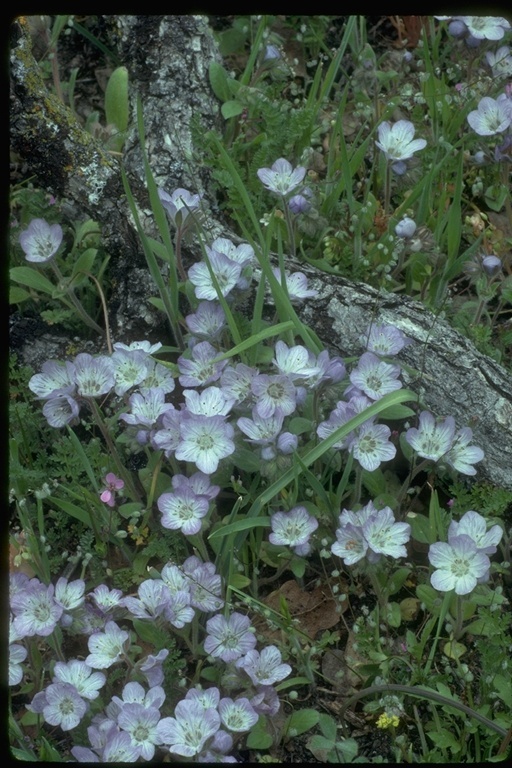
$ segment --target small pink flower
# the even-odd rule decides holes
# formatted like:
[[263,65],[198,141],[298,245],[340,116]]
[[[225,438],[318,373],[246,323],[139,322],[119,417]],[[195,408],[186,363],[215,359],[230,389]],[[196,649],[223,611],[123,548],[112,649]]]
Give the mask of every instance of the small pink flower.
[[104,481],[107,486],[101,493],[100,496],[101,501],[111,507],[115,506],[115,492],[124,488],[124,481],[113,473],[109,473],[105,476]]

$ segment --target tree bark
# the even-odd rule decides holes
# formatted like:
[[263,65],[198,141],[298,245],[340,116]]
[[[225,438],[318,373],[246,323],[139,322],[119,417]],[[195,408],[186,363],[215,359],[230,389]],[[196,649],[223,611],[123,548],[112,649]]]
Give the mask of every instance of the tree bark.
[[[477,465],[477,477],[512,490],[512,387],[509,373],[491,359],[477,352],[471,342],[410,298],[381,291],[331,275],[290,259],[286,268],[304,271],[320,294],[297,309],[299,316],[334,353],[353,356],[364,351],[358,337],[366,332],[370,322],[394,324],[415,342],[400,353],[400,360],[418,371],[417,377],[406,377],[406,384],[419,393],[423,406],[438,416],[454,415],[458,427],[473,426],[475,443],[485,450],[485,460]],[[101,225],[106,250],[111,254],[111,270],[116,286],[109,301],[116,339],[162,337],[163,327],[161,315],[148,304],[147,298],[156,294],[124,196],[119,165],[81,126],[65,106],[47,90],[30,50],[30,42],[22,21],[14,25],[11,53],[11,144],[43,188],[71,201],[76,211],[87,214]],[[205,130],[219,125],[219,106],[208,85],[208,65],[219,56],[205,18],[198,16],[105,16],[130,76],[132,105],[132,125],[136,125],[136,96],[140,94],[144,110],[146,149],[156,181],[171,192],[179,186],[204,194],[211,206],[214,235],[233,236],[222,227],[210,182],[210,170],[201,163],[201,147],[193,144],[191,125],[194,114],[200,114]],[[144,180],[141,152],[134,127],[125,145],[123,161],[145,226],[151,235],[152,223]],[[34,344],[26,344],[25,359],[33,363]]]

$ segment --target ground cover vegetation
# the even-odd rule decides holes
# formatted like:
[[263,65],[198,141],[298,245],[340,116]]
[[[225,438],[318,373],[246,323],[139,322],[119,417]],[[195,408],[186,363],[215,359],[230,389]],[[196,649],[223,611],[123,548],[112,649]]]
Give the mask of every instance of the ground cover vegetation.
[[[14,312],[76,333],[78,348],[33,370],[10,357],[10,467],[9,730],[12,755],[21,760],[97,762],[487,762],[508,758],[512,731],[510,542],[512,534],[512,492],[479,482],[478,466],[484,455],[468,425],[429,411],[403,382],[402,349],[412,341],[400,330],[369,315],[357,358],[341,359],[299,319],[295,308],[316,294],[303,273],[289,270],[289,255],[332,273],[416,298],[471,339],[479,350],[510,367],[512,74],[511,23],[500,17],[237,17],[210,19],[224,61],[210,65],[209,84],[220,101],[225,130],[204,134],[201,143],[230,237],[208,238],[209,202],[194,190],[158,185],[145,157],[146,181],[157,238],[145,233],[122,162],[122,147],[129,124],[129,79],[123,63],[112,72],[101,107],[78,108],[79,71],[59,71],[58,48],[78,34],[104,49],[95,17],[32,17],[41,48],[40,68],[68,106],[120,161],[119,170],[155,286],[153,305],[161,311],[164,342],[111,337],[108,318],[108,260],[96,222],[67,220],[65,203],[14,171],[11,195],[11,304]],[[197,261],[189,266],[183,261],[183,243],[196,243]],[[144,104],[139,101],[135,120],[144,153]],[[97,349],[81,352],[82,340],[96,341]]]

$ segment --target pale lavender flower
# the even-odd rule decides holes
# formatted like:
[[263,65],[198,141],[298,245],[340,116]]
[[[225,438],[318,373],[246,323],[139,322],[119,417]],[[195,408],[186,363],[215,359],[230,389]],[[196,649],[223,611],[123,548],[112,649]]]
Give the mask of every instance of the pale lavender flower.
[[491,68],[493,76],[494,78],[505,77],[509,78],[512,77],[512,57],[510,48],[507,46],[502,46],[495,52],[488,51],[485,55],[487,62]]
[[275,356],[272,362],[277,368],[280,374],[288,376],[291,380],[298,379],[311,379],[319,375],[322,371],[316,364],[314,356],[307,348],[301,345],[290,347],[283,341],[277,341],[275,347]]
[[437,461],[447,453],[453,445],[455,433],[455,422],[452,416],[447,417],[444,421],[438,422],[430,412],[424,411],[419,415],[419,428],[411,428],[406,431],[405,438],[408,443],[412,446],[419,456],[433,461]]
[[259,373],[257,369],[239,363],[234,367],[228,366],[223,372],[220,379],[220,383],[223,391],[227,397],[234,399],[237,404],[242,403],[247,397],[251,395],[251,385],[253,380]]
[[292,213],[296,215],[307,213],[311,210],[312,206],[311,202],[305,194],[297,194],[290,198],[288,202],[288,206]]
[[336,555],[342,558],[346,565],[353,565],[364,557],[368,550],[368,544],[363,534],[361,526],[350,523],[349,522],[336,530],[336,535],[337,541],[331,545],[331,551]]
[[10,606],[14,616],[14,628],[20,637],[32,636],[36,635],[46,637],[52,633],[63,613],[63,607],[57,604],[54,598],[54,586],[51,584],[47,587],[33,579],[26,588],[11,596]]
[[275,689],[271,686],[258,685],[256,688],[256,694],[249,700],[254,710],[260,715],[264,715],[272,717],[278,713],[280,708],[280,703],[278,695]]
[[166,619],[175,627],[180,629],[192,621],[195,615],[195,611],[191,604],[191,598],[190,591],[187,589],[172,593],[169,602],[166,607],[165,614]]
[[[326,438],[358,414],[353,404],[342,401],[339,401],[327,420],[320,423],[317,428],[317,435],[322,439]],[[342,449],[347,448],[354,436],[354,432],[350,432],[342,439],[333,444],[333,448]]]
[[158,195],[163,206],[170,218],[177,228],[180,228],[185,222],[190,214],[194,214],[199,209],[201,198],[201,194],[191,194],[188,190],[181,188],[177,188],[170,196],[163,188],[158,188]]
[[200,393],[195,390],[184,390],[183,392],[186,402],[186,407],[188,412],[195,415],[212,416],[220,415],[227,416],[236,401],[232,398],[228,398],[222,389],[214,386],[206,388]]
[[54,596],[55,602],[67,611],[73,610],[83,604],[85,599],[84,593],[85,589],[85,582],[81,579],[70,582],[64,577],[60,577],[56,583]]
[[509,128],[512,123],[512,104],[506,99],[500,101],[489,97],[483,97],[480,101],[477,109],[470,112],[467,116],[468,123],[479,136],[491,136],[503,132]]
[[431,577],[432,586],[437,590],[447,592],[453,590],[459,595],[469,594],[474,588],[479,580],[486,576],[490,567],[489,557],[483,552],[479,550],[473,539],[469,535],[462,534],[451,537],[449,543],[441,542],[430,545],[428,556],[430,562],[436,569]]
[[[300,554],[307,554],[310,548],[309,541],[311,535],[318,527],[318,520],[307,512],[306,508],[302,506],[297,506],[287,513],[283,512],[277,512],[272,515],[270,520],[272,529],[269,539],[272,544],[293,547],[297,555],[297,548],[301,548]],[[307,550],[303,549],[307,544]]]
[[160,720],[160,713],[157,708],[149,707],[145,707],[141,704],[137,703],[133,703],[124,705],[116,720],[119,727],[130,735],[132,744],[140,749],[140,756],[145,760],[152,760],[155,753],[155,745],[161,744],[157,726]]
[[186,387],[204,386],[213,382],[219,379],[223,370],[227,364],[227,360],[212,362],[219,354],[212,345],[205,341],[195,345],[191,352],[192,360],[182,356],[178,358],[178,367],[180,371],[179,381],[182,387]]
[[151,355],[161,349],[163,343],[159,342],[152,344],[146,340],[140,341],[135,341],[127,345],[120,342],[116,342],[112,345],[114,350],[119,350],[132,351],[141,350],[147,354],[145,355]]
[[[307,298],[315,298],[318,294],[317,290],[308,288],[308,281],[306,275],[301,272],[296,272],[291,274],[285,271],[285,281],[286,287],[290,301],[301,301]],[[281,272],[279,268],[273,268],[272,271],[278,283],[282,285]]]
[[115,622],[110,621],[106,623],[105,632],[100,632],[92,634],[88,640],[88,646],[90,653],[85,660],[88,665],[96,669],[104,669],[109,667],[119,661],[125,650],[125,646],[129,640],[129,633],[119,628]]
[[198,688],[190,689],[187,693],[185,697],[186,700],[192,700],[198,702],[205,709],[214,708],[212,709],[217,709],[220,698],[220,693],[218,688],[213,686],[207,689]]
[[63,396],[52,397],[45,402],[42,411],[50,426],[57,428],[78,423],[79,410],[79,406],[75,399],[65,393]]
[[254,249],[249,244],[245,243],[236,246],[228,238],[218,238],[213,241],[211,249],[207,248],[207,253],[210,254],[210,250],[213,250],[226,256],[231,260],[239,264],[242,268],[250,266],[254,263],[255,259]]
[[122,396],[131,388],[141,383],[147,376],[149,356],[143,350],[127,350],[119,349],[114,352],[111,357],[114,364],[115,387],[114,390],[118,396]]
[[136,618],[149,619],[153,619],[164,614],[165,610],[169,603],[171,596],[168,588],[161,580],[153,579],[148,579],[141,583],[138,588],[138,598],[128,596],[123,599],[123,604],[128,611]]
[[107,394],[115,387],[115,367],[111,358],[106,356],[101,356],[94,357],[87,353],[80,353],[75,357],[73,362],[75,367],[73,378],[80,396],[93,398],[102,396]]
[[481,448],[470,444],[473,434],[472,430],[466,427],[459,430],[455,435],[451,449],[445,455],[443,460],[457,471],[466,475],[476,475],[476,470],[472,465],[477,462],[481,461],[484,457],[484,453]]
[[209,476],[201,472],[197,472],[188,477],[181,475],[174,475],[171,482],[174,490],[177,491],[187,489],[191,491],[198,496],[205,496],[210,502],[220,493],[220,486],[211,484]]
[[138,388],[141,394],[145,394],[148,390],[155,389],[160,389],[166,394],[173,392],[175,388],[175,382],[171,371],[164,365],[156,361],[152,358],[147,358],[147,372],[146,376],[140,383]]
[[207,514],[209,509],[209,502],[205,497],[196,495],[190,490],[184,488],[176,493],[165,493],[160,496],[158,500],[157,505],[162,514],[161,522],[164,528],[175,530],[181,530],[186,535],[192,535],[197,533],[201,530],[202,520]]
[[128,762],[136,762],[141,754],[141,747],[134,744],[130,735],[125,730],[118,733],[112,734],[111,738],[106,742],[101,755],[101,762],[118,764]]
[[494,255],[487,255],[482,257],[481,263],[485,272],[489,277],[493,277],[497,274],[503,270],[503,264],[500,258]]
[[503,17],[495,16],[455,16],[452,18],[463,22],[472,37],[477,40],[498,40],[503,38],[505,31],[510,30],[510,22]]
[[[240,264],[227,257],[225,254],[210,249],[209,254],[210,267],[214,274],[218,284],[222,296],[225,297],[233,290],[240,278],[242,270]],[[210,270],[208,266],[205,262],[199,262],[192,265],[188,272],[189,281],[195,286],[195,294],[197,298],[212,301],[218,300],[218,294],[213,282]]]
[[123,592],[118,589],[114,589],[110,590],[107,585],[101,584],[94,589],[90,594],[90,595],[100,610],[105,614],[120,606],[123,598]]
[[253,409],[252,418],[242,417],[237,420],[237,426],[249,439],[247,441],[259,445],[267,445],[274,442],[277,438],[283,424],[284,416],[280,411],[276,411],[271,417],[264,418],[259,415],[256,409]]
[[257,171],[258,177],[267,190],[284,197],[299,186],[305,177],[306,171],[305,167],[299,166],[294,169],[289,161],[283,158],[281,158],[274,162],[271,168],[262,168]]
[[402,384],[398,377],[401,371],[399,366],[390,364],[383,361],[371,352],[366,352],[361,357],[356,368],[350,374],[350,381],[370,398],[376,401],[383,397],[386,394],[401,388]]
[[161,572],[161,577],[168,588],[173,595],[180,591],[189,590],[189,580],[187,575],[182,568],[180,568],[171,562],[170,562],[164,566]]
[[458,522],[454,521],[451,522],[448,530],[448,539],[450,543],[452,538],[463,534],[469,536],[475,543],[479,551],[487,555],[493,555],[497,550],[497,544],[501,541],[503,534],[503,530],[501,526],[496,524],[487,531],[487,523],[485,518],[475,511],[469,510],[463,515]]
[[362,527],[363,534],[368,544],[369,549],[374,553],[378,555],[386,555],[396,559],[400,557],[406,557],[407,551],[404,545],[409,541],[411,528],[409,524],[401,522],[395,522],[392,510],[388,507],[384,507],[375,514],[370,516],[364,523]]
[[261,417],[265,419],[272,417],[276,413],[284,416],[289,415],[295,411],[297,403],[296,400],[296,389],[289,377],[278,374],[274,375],[261,374],[253,379],[251,386],[252,393],[257,397],[255,408],[256,413]]
[[217,302],[207,301],[201,301],[198,306],[195,313],[186,316],[185,321],[189,329],[197,338],[208,340],[217,338],[225,327],[226,321],[224,310]]
[[275,645],[264,647],[260,654],[257,650],[250,650],[241,658],[234,663],[236,667],[244,670],[249,676],[255,685],[271,685],[282,680],[290,674],[292,670],[291,666],[282,662],[282,658],[279,650]]
[[9,647],[8,674],[8,685],[11,686],[17,685],[22,681],[24,673],[23,667],[21,666],[22,662],[27,658],[28,652],[26,648],[18,644],[12,643]]
[[365,346],[368,351],[380,355],[394,355],[401,351],[401,349],[412,342],[407,338],[403,332],[394,326],[390,325],[371,325],[368,336],[361,336],[360,340]]
[[81,697],[90,700],[95,700],[99,695],[99,689],[103,687],[106,681],[106,676],[101,672],[95,671],[85,662],[77,659],[73,659],[67,662],[56,661],[53,673],[53,682],[67,683],[73,686]]
[[191,416],[182,420],[180,427],[180,442],[175,452],[175,456],[179,460],[194,462],[199,470],[207,474],[212,474],[217,470],[220,460],[234,453],[235,447],[233,440],[234,432],[233,427],[225,422],[223,417],[219,416],[208,417],[200,416]]
[[153,432],[151,436],[151,443],[156,450],[162,450],[168,459],[177,447],[180,441],[180,425],[184,412],[171,408],[163,414],[161,421],[162,423],[162,428]]
[[105,503],[110,507],[115,507],[116,492],[124,488],[124,481],[113,473],[107,473],[104,479],[106,486],[100,493],[100,500]]
[[223,606],[225,601],[221,598],[222,584],[222,580],[220,575],[215,572],[215,566],[211,563],[201,563],[191,571],[186,571],[189,578],[190,594],[191,605],[199,610],[206,612],[219,611]]
[[249,618],[237,612],[233,612],[227,620],[220,614],[208,620],[206,624],[207,636],[204,642],[204,649],[206,653],[227,663],[236,660],[254,648],[256,644],[256,638],[252,627]]
[[379,467],[382,462],[392,460],[396,454],[396,448],[388,439],[391,433],[388,426],[366,422],[358,428],[356,435],[351,440],[348,447],[349,450],[357,460],[362,467],[368,471],[373,471]]
[[289,455],[293,453],[297,450],[298,444],[298,436],[289,432],[283,432],[278,435],[276,445],[277,449],[281,454],[285,455]]
[[322,350],[317,357],[316,362],[317,367],[320,369],[320,373],[310,382],[310,387],[315,387],[321,384],[326,384],[337,383],[343,380],[346,374],[346,370],[345,365],[341,357],[336,356],[331,359],[327,350]]
[[168,746],[171,753],[191,758],[202,750],[207,740],[217,732],[220,726],[220,717],[217,711],[212,708],[205,710],[199,702],[183,699],[175,707],[174,717],[163,718],[158,724],[157,731],[160,742]]
[[28,383],[29,389],[39,398],[45,400],[59,396],[68,395],[73,395],[76,389],[73,376],[74,372],[74,366],[70,361],[63,362],[52,360],[44,363],[42,367],[42,372],[32,376]]
[[281,54],[277,46],[271,44],[267,44],[265,48],[265,52],[263,60],[266,61],[271,61],[276,60],[281,58]]
[[214,735],[212,739],[209,743],[208,749],[200,753],[197,758],[197,762],[202,763],[237,763],[238,761],[235,757],[225,754],[233,749],[233,739],[231,735],[221,729],[219,729]]
[[20,233],[19,240],[21,246],[25,254],[26,260],[33,263],[45,263],[51,260],[56,253],[63,239],[63,232],[61,226],[58,224],[49,225],[44,219],[36,218],[31,221],[27,229]]
[[49,685],[44,691],[46,702],[42,710],[44,721],[53,726],[59,726],[64,730],[69,730],[76,727],[81,721],[87,710],[87,705],[79,695],[74,685],[66,683],[55,683]]
[[153,708],[160,709],[166,698],[165,692],[161,686],[157,685],[150,688],[147,692],[141,684],[135,681],[133,681],[124,685],[122,693],[122,698],[114,695],[111,702],[107,708],[107,713],[110,719],[116,719],[120,711],[122,711],[127,704],[139,704],[147,708]]
[[258,719],[258,715],[253,708],[247,698],[241,697],[235,700],[228,697],[219,700],[218,709],[222,723],[228,730],[238,733],[249,731]]
[[169,653],[168,649],[161,649],[157,655],[150,654],[141,662],[137,662],[136,666],[145,676],[149,686],[153,689],[156,686],[160,686],[164,679],[164,674],[162,666]]
[[130,396],[129,401],[131,413],[123,413],[118,417],[129,425],[139,425],[147,427],[151,427],[156,424],[159,418],[168,411],[174,410],[174,406],[170,403],[165,403],[165,394],[160,388],[144,390],[144,393],[134,393]]
[[387,159],[399,161],[406,160],[412,157],[414,153],[424,148],[427,143],[425,139],[413,139],[415,131],[413,123],[406,120],[399,120],[393,126],[387,121],[382,122],[379,126],[378,131],[379,140],[375,143],[384,153]]

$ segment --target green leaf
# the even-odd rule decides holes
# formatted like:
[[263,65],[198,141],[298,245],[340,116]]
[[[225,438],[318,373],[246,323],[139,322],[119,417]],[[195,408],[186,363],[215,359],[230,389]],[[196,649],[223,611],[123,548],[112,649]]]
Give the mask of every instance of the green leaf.
[[306,567],[306,560],[303,558],[293,557],[289,565],[292,572],[297,579],[301,579],[304,575]]
[[77,519],[87,526],[92,527],[91,519],[88,512],[86,512],[70,502],[53,497],[48,497],[48,502],[56,506],[67,514]]
[[125,66],[120,66],[114,70],[108,81],[105,94],[105,110],[107,123],[115,125],[120,131],[126,131],[128,126],[129,118],[129,90],[128,71]]
[[268,749],[273,744],[273,739],[268,730],[268,724],[266,719],[264,716],[260,716],[258,720],[248,734],[246,742],[246,746],[251,749]]
[[221,113],[225,120],[227,120],[238,115],[242,113],[245,107],[238,101],[234,100],[229,100],[222,104],[221,109]]
[[308,750],[312,753],[315,758],[322,763],[328,762],[328,758],[334,747],[334,737],[332,740],[320,735],[315,735],[308,739],[306,746]]
[[154,646],[155,649],[162,650],[161,649],[169,646],[169,634],[159,627],[152,620],[137,619],[133,619],[133,627],[139,639]]
[[424,515],[418,514],[410,511],[407,515],[407,523],[409,523],[411,527],[411,537],[415,540],[421,543],[426,544],[435,543],[432,539],[431,528],[429,519]]
[[436,590],[429,585],[424,584],[422,585],[418,585],[416,589],[416,595],[420,602],[424,603],[428,611],[436,615],[439,613],[442,602],[442,600]]
[[386,620],[389,626],[396,628],[400,626],[401,622],[401,614],[400,607],[398,603],[393,602],[391,603],[387,603],[386,608]]
[[211,87],[216,97],[223,102],[227,102],[230,97],[230,92],[227,83],[229,76],[225,69],[218,63],[214,61],[209,65],[209,79]]
[[333,717],[323,713],[321,713],[319,717],[319,722],[318,724],[323,735],[334,742],[336,738],[337,732],[337,724]]
[[407,567],[402,567],[395,571],[391,577],[388,581],[386,587],[386,591],[389,596],[393,595],[397,592],[402,588],[410,573],[411,569]]
[[240,531],[250,530],[259,527],[271,527],[270,518],[265,518],[261,517],[256,519],[246,519],[248,518],[239,519],[228,525],[224,525],[211,533],[208,538],[209,540],[215,538],[226,536],[230,534],[239,532]]
[[386,420],[395,421],[404,419],[409,418],[416,415],[415,411],[406,406],[402,405],[396,405],[390,407],[386,409],[381,413],[380,418]]
[[484,196],[485,201],[488,207],[497,212],[501,211],[510,192],[510,190],[505,185],[499,184],[494,184],[486,189]]
[[286,739],[290,739],[302,734],[314,727],[318,723],[320,715],[318,711],[311,709],[303,709],[294,711],[287,719],[283,729]]
[[9,293],[9,303],[12,304],[22,303],[24,301],[30,298],[30,294],[25,290],[17,286],[11,286]]
[[449,641],[445,643],[443,649],[443,653],[449,658],[459,660],[467,651],[467,647],[460,643],[455,641]]
[[37,270],[27,266],[21,266],[17,267],[12,267],[9,272],[10,280],[50,295],[54,295],[55,287],[48,279]]
[[[88,248],[82,253],[73,266],[72,273],[73,277],[82,273],[86,273],[91,272],[93,264],[98,253],[98,249],[94,248]],[[77,284],[75,280],[73,284]],[[85,278],[85,275],[81,276]]]

